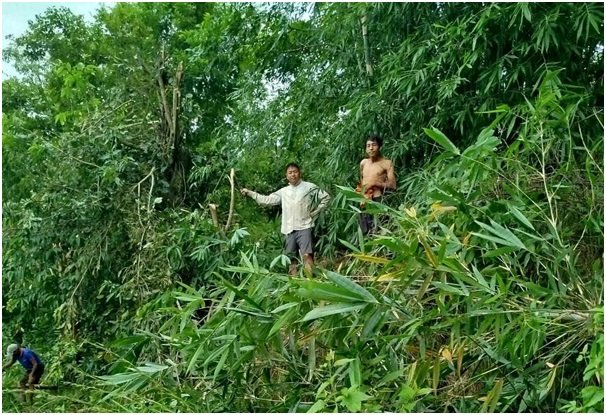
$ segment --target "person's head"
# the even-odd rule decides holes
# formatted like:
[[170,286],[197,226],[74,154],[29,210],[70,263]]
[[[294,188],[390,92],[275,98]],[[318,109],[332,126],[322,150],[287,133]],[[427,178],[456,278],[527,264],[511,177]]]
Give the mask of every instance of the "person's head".
[[366,142],[365,146],[366,154],[370,157],[376,157],[380,155],[380,151],[383,144],[383,141],[381,137],[375,134],[371,134],[366,138]]
[[297,164],[293,162],[294,163],[289,163],[286,168],[286,172],[285,174],[286,178],[289,183],[289,184],[293,185],[297,184],[300,180],[300,168]]
[[19,346],[16,344],[11,344],[7,347],[6,354],[6,358],[8,359],[12,359],[15,354],[20,350]]

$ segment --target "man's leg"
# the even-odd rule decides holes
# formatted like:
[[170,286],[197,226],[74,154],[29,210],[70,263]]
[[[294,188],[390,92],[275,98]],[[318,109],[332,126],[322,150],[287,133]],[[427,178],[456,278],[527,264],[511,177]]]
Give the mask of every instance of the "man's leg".
[[25,389],[29,382],[30,371],[27,371],[24,376],[20,379],[19,383],[19,387],[22,389]]
[[30,388],[33,388],[34,385],[39,385],[42,374],[43,375],[45,368],[43,364],[42,365],[38,365],[32,376],[33,380],[34,381],[30,384]]
[[287,235],[286,234],[285,243],[285,251],[286,255],[290,258],[291,262],[289,268],[289,275],[295,275],[297,270],[298,258],[298,247],[296,237],[296,231],[294,231]]
[[297,232],[297,243],[301,252],[303,259],[305,270],[311,274],[312,268],[314,263],[313,250],[313,239],[311,227]]
[[361,212],[359,215],[359,224],[363,235],[366,235],[374,233],[375,229],[375,225],[373,216],[369,213]]
[[305,270],[310,273],[312,272],[312,268],[314,263],[313,256],[313,254],[304,254],[303,256],[304,266]]
[[21,389],[20,396],[20,400],[21,402],[25,402],[27,401],[26,388],[28,384],[29,380],[30,373],[31,372],[27,371],[24,376],[20,379],[19,384],[19,388]]

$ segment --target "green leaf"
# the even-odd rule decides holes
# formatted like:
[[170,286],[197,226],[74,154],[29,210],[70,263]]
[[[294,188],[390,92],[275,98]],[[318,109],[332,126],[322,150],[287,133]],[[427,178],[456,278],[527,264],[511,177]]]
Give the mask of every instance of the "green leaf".
[[508,204],[509,209],[512,214],[523,224],[532,230],[536,230],[535,229],[528,219],[518,210],[515,206]]
[[503,383],[503,379],[498,379],[495,383],[493,388],[487,396],[485,401],[480,410],[482,412],[486,412],[493,413],[495,410],[499,400],[502,391]]
[[228,281],[222,277],[222,281],[226,288],[233,292],[236,296],[245,301],[251,305],[258,310],[265,312],[265,310],[260,305],[241,290],[236,287]]
[[291,264],[290,263],[290,258],[287,256],[283,254],[276,256],[272,261],[269,267],[269,269],[273,269],[274,266],[279,262],[284,266]]
[[316,357],[315,336],[311,336],[309,339],[308,354],[308,376],[306,380],[311,381],[313,377],[313,374],[316,368]]
[[202,301],[203,297],[200,295],[191,295],[186,293],[176,292],[172,295],[174,295],[176,299],[185,302],[191,302]]
[[491,224],[495,230],[495,235],[501,235],[502,238],[508,241],[510,245],[523,249],[528,250],[524,244],[512,231],[496,222],[491,219]]
[[135,336],[130,336],[118,339],[108,344],[112,347],[116,347],[116,348],[133,345],[133,344],[137,344],[148,340],[148,337],[139,335],[133,335]]
[[382,378],[381,378],[377,384],[377,386],[380,386],[391,382],[403,376],[405,371],[405,369],[398,369],[387,374]]
[[354,296],[357,296],[368,302],[373,303],[379,303],[376,299],[371,293],[361,286],[348,278],[337,273],[331,271],[325,270],[324,272],[328,279],[340,287],[349,292]]
[[194,367],[197,362],[200,355],[204,350],[208,348],[208,343],[204,342],[200,342],[200,344],[196,350],[189,363],[187,369],[187,373],[192,373],[192,371]]
[[118,373],[120,374],[108,375],[99,376],[97,377],[105,382],[105,383],[113,385],[117,385],[129,382],[135,379],[140,377],[142,375],[139,373]]
[[[519,249],[518,248],[509,246],[504,246],[499,248],[485,252],[482,256],[482,257],[486,258],[490,258],[508,254],[512,252],[514,252]],[[476,235],[479,236],[481,235]]]
[[581,391],[581,395],[583,399],[583,404],[585,408],[590,409],[594,406],[601,402],[603,407],[604,395],[604,390],[602,387],[594,386],[587,386]]
[[321,306],[314,309],[309,312],[303,317],[302,322],[311,320],[336,314],[346,313],[364,308],[368,304],[363,303],[361,304],[334,304],[326,306]]
[[356,253],[362,252],[361,251],[361,250],[350,243],[342,239],[339,239],[340,242],[346,247],[352,251]]
[[151,374],[159,372],[169,368],[169,366],[163,365],[159,365],[154,363],[146,362],[143,366],[139,366],[134,370],[136,370],[140,372]]
[[229,355],[230,354],[229,347],[225,347],[224,351],[220,359],[215,368],[213,375],[213,381],[215,381],[219,374],[221,370],[222,370]]
[[367,340],[371,337],[374,336],[375,332],[379,330],[382,325],[382,322],[385,316],[385,310],[377,309],[366,321],[360,335],[360,338],[362,341]]
[[531,22],[531,15],[530,10],[527,3],[519,3],[519,5],[521,8],[525,19],[529,22]]
[[359,356],[356,356],[351,362],[348,369],[349,378],[351,387],[358,386],[358,387],[362,385],[362,379],[361,364]]
[[431,138],[444,148],[444,149],[457,155],[460,155],[460,151],[442,132],[434,127],[430,129],[424,128],[424,132]]
[[306,280],[295,282],[302,287],[296,291],[297,295],[301,297],[319,301],[326,300],[324,301],[358,303],[364,299],[361,296],[351,292],[341,287],[328,283]]
[[285,304],[284,304],[276,308],[269,313],[274,314],[275,314],[287,309],[291,308],[300,304],[301,303],[295,302],[290,302]]
[[447,292],[452,293],[463,296],[468,296],[469,292],[465,293],[464,291],[453,286],[449,284],[437,281],[433,281],[432,284],[441,290]]
[[242,308],[234,307],[224,307],[223,310],[232,311],[239,313],[257,317],[259,317],[266,320],[271,318],[270,314],[256,312]]
[[323,411],[325,407],[325,403],[324,400],[321,399],[317,401],[308,409],[307,413],[314,413],[321,412]]
[[480,272],[475,265],[472,265],[472,268],[473,274],[480,285],[486,289],[492,292],[494,290],[492,290],[482,274]]
[[497,223],[490,219],[492,226],[486,224],[479,221],[474,221],[484,229],[488,231],[493,235],[482,234],[480,233],[472,232],[473,235],[489,240],[502,245],[514,247],[519,249],[523,249],[527,250],[524,244],[508,229]]
[[367,400],[371,398],[370,396],[360,391],[359,391],[357,387],[349,387],[351,388],[341,390],[341,399],[349,411],[353,412],[357,412],[361,410],[361,406],[362,402]]

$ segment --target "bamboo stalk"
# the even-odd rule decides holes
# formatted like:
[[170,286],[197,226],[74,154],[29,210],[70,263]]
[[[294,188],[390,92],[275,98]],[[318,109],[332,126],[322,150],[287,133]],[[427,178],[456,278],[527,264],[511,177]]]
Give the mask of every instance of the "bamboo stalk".
[[363,42],[364,46],[364,50],[366,69],[367,75],[371,78],[373,75],[373,70],[371,62],[370,52],[370,48],[368,38],[368,28],[367,23],[368,19],[368,15],[366,12],[361,18],[362,30]]
[[171,122],[172,126],[171,133],[171,149],[175,149],[176,145],[177,131],[177,120],[178,110],[180,99],[180,82],[182,77],[183,71],[183,62],[180,62],[177,68],[175,78],[175,82],[173,86],[173,93],[172,118]]
[[157,79],[159,86],[159,90],[161,98],[161,104],[164,110],[164,116],[169,128],[170,133],[172,136],[174,129],[174,125],[173,127],[171,115],[172,112],[168,103],[165,91],[165,85],[162,77],[162,73],[164,62],[164,52],[162,49],[162,54],[160,72],[157,77]]

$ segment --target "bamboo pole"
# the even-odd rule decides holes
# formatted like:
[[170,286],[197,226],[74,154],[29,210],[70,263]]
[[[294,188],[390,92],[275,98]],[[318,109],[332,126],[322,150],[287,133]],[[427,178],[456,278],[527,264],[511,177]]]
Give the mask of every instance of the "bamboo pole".
[[368,19],[368,15],[366,12],[361,18],[363,40],[364,50],[366,69],[367,75],[372,78],[373,74],[373,68],[371,63],[370,48],[368,38],[368,28],[367,23]]
[[231,195],[229,212],[227,222],[225,226],[225,232],[227,232],[230,226],[232,221],[235,202],[235,182],[234,178],[235,176],[235,172],[233,168],[232,168],[230,172],[229,180],[231,187]]
[[218,223],[217,209],[217,205],[212,203],[210,203],[209,206],[210,211],[212,220],[214,225],[218,228],[220,228],[219,221]]

